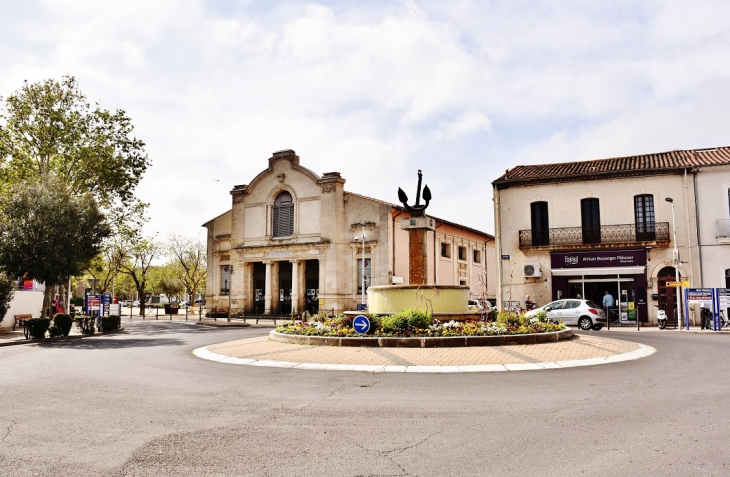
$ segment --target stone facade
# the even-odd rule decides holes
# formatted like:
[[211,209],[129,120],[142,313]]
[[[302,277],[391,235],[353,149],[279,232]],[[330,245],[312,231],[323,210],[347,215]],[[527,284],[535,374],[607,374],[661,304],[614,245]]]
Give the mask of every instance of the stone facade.
[[[619,302],[626,301],[637,308],[641,322],[656,324],[656,305],[668,304],[667,314],[672,316],[677,288],[666,287],[666,282],[674,280],[674,230],[676,225],[676,244],[680,259],[680,279],[689,281],[691,287],[730,287],[730,249],[730,237],[721,238],[723,225],[730,223],[730,182],[728,173],[730,148],[714,148],[709,150],[667,152],[650,155],[550,165],[518,166],[494,182],[495,222],[497,239],[499,304],[506,307],[507,302],[523,301],[528,294],[540,306],[561,298],[576,298],[578,294],[598,302],[607,288]],[[639,226],[637,204],[641,197],[650,198],[653,220],[650,234]],[[584,201],[594,201],[596,217],[600,217],[596,237],[590,237],[591,219],[585,212],[591,204]],[[690,307],[690,323],[699,324],[698,307]],[[676,210],[673,221],[671,204],[665,198],[672,198]],[[539,272],[531,275],[524,270],[528,265]]]
[[[232,311],[271,313],[292,313],[352,310],[361,299],[361,266],[364,246],[366,285],[386,285],[398,282],[408,283],[408,232],[400,229],[398,220],[409,216],[400,206],[345,191],[345,179],[337,172],[318,175],[299,164],[299,158],[291,149],[275,153],[269,160],[269,167],[256,176],[248,185],[237,186],[231,191],[232,209],[204,224],[208,231],[208,269],[206,307],[227,307],[230,299]],[[494,295],[493,257],[493,236],[440,219],[435,219],[438,229],[427,232],[428,256],[423,260],[428,278],[441,284],[468,284],[476,295]],[[442,243],[470,250],[470,256],[442,263],[433,251],[439,251]],[[276,199],[290,196],[292,200],[285,205],[294,213],[291,222],[282,224],[282,211]],[[484,277],[485,269],[490,271],[492,278]],[[480,289],[480,283],[489,284]]]

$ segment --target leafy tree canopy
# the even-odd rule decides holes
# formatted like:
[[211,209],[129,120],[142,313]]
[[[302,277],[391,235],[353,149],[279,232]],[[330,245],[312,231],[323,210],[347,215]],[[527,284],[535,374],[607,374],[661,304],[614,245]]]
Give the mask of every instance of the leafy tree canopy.
[[0,110],[0,192],[10,184],[31,180],[37,181],[52,173],[61,179],[72,195],[77,196],[91,193],[103,208],[112,208],[114,204],[131,205],[135,201],[133,192],[150,163],[144,149],[145,143],[132,136],[133,128],[131,120],[122,109],[112,112],[102,109],[96,103],[93,108],[80,90],[74,76],[64,76],[60,82],[50,79],[31,84],[26,81],[19,90],[7,97]]
[[100,253],[103,240],[109,235],[110,230],[92,195],[86,195],[75,197],[68,193],[59,179],[51,175],[41,182],[22,183],[13,187],[8,195],[0,198],[0,269],[11,276],[22,276],[27,273],[27,277],[46,283],[47,287],[64,283],[69,277],[84,272],[94,257]]

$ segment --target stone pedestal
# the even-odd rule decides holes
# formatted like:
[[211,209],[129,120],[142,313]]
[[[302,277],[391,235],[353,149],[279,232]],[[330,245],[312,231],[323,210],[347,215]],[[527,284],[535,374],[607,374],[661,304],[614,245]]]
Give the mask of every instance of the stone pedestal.
[[428,276],[428,266],[427,253],[428,249],[427,238],[427,234],[429,230],[435,230],[433,219],[427,216],[412,217],[401,219],[401,229],[408,230],[409,236],[409,283],[412,285],[420,285],[427,284]]
[[427,229],[419,228],[417,229],[409,229],[409,283],[413,285],[427,284]]

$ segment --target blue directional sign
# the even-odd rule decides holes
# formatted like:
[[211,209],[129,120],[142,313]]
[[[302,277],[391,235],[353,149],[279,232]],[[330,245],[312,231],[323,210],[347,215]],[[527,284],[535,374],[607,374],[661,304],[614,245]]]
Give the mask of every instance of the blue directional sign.
[[369,330],[371,325],[369,319],[363,315],[359,315],[353,319],[353,326],[356,332],[363,334],[367,333]]

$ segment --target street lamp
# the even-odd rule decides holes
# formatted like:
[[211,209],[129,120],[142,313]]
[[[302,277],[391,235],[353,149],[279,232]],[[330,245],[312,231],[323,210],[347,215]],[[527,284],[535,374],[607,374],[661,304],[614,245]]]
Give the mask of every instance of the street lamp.
[[231,319],[232,287],[233,269],[233,264],[230,264],[229,269],[228,296],[229,294],[228,313],[227,321],[230,323]]
[[365,248],[366,230],[365,232],[366,223],[361,221],[360,225],[363,227],[362,238],[361,236],[362,244],[362,254],[361,277],[361,304],[365,304],[365,297],[364,299],[365,293]]
[[[671,196],[664,199],[671,204],[672,208],[673,245],[673,259],[675,271],[675,280],[679,286],[680,277],[678,269],[679,267],[679,255],[677,247],[675,214],[675,207]],[[682,287],[676,286],[676,309],[678,321],[676,329],[681,330],[682,316],[680,302],[680,288]]]

